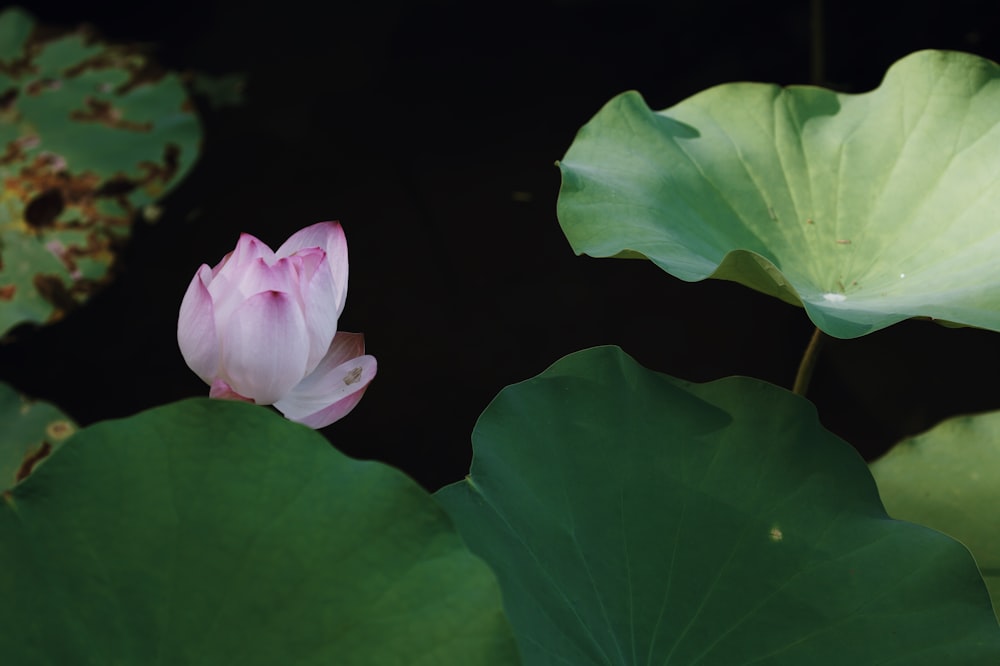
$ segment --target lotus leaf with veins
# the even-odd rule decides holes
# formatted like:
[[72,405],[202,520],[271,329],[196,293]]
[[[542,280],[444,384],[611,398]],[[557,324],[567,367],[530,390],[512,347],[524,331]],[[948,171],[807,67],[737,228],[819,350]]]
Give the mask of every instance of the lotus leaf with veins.
[[855,338],[911,317],[926,317],[1000,331],[1000,190],[1000,68],[991,61],[959,52],[920,51],[893,64],[878,89],[862,94],[841,94],[815,87],[736,82],[711,88],[660,112],[651,111],[637,92],[627,92],[611,100],[579,133],[560,165],[563,181],[557,209],[561,225],[575,252],[597,256],[644,256],[683,281],[697,281],[710,277],[733,280],[805,308],[817,327],[838,338]]

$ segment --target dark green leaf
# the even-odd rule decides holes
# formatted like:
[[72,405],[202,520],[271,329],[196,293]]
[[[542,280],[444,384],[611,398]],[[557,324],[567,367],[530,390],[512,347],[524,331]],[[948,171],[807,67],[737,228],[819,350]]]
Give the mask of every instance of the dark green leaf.
[[642,368],[618,349],[605,347],[569,355],[538,377],[503,390],[481,417],[474,432],[475,457],[470,478],[437,493],[468,543],[498,571],[508,613],[527,664],[667,664],[679,666],[875,665],[1000,664],[1000,635],[983,581],[966,549],[940,533],[886,517],[865,464],[853,449],[820,426],[811,403],[775,386],[743,377],[694,386]]
[[253,405],[200,399],[169,405],[124,420],[104,422],[77,432],[60,451],[8,494],[0,509],[0,651],[4,662],[24,666],[188,664],[259,666],[326,664],[515,664],[516,650],[503,614],[495,579],[484,564],[469,553],[433,499],[402,473],[379,463],[354,461],[337,452],[318,434]]

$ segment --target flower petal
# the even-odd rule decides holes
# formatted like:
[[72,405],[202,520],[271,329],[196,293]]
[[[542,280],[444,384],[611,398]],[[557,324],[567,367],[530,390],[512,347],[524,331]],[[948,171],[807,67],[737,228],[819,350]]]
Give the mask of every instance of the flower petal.
[[278,291],[298,296],[300,279],[298,273],[298,264],[302,263],[289,258],[283,258],[271,264],[266,263],[263,258],[259,258],[247,264],[236,286],[245,298],[266,291]]
[[213,269],[213,275],[217,276],[221,274],[232,273],[238,275],[243,272],[246,266],[257,259],[262,259],[268,264],[273,264],[276,259],[275,253],[271,250],[269,246],[250,234],[242,233],[239,238],[236,248],[225,256]]
[[329,352],[313,372],[283,398],[274,405],[288,418],[314,428],[324,427],[344,416],[358,403],[368,385],[376,375],[377,363],[373,356],[363,354],[363,335],[342,332],[337,334]]
[[258,404],[272,404],[280,399],[302,380],[306,373],[306,365],[309,354],[309,336],[301,309],[294,296],[278,291],[265,291],[252,296],[234,310],[226,322],[220,325],[219,335],[222,342],[222,367],[223,377],[235,392],[252,399]]
[[326,367],[333,368],[351,359],[355,358],[364,354],[365,348],[364,335],[361,333],[354,333],[343,331],[337,333],[324,358],[324,364]]
[[222,272],[215,277],[208,289],[214,301],[217,322],[226,322],[234,310],[251,296],[266,291],[277,291],[287,293],[294,296],[300,308],[304,305],[300,292],[298,273],[294,261],[290,259],[281,259],[270,265],[260,257],[246,262],[239,273],[233,272]]
[[[363,396],[368,384],[364,383],[361,388],[328,406],[323,409],[301,418],[294,417],[281,410],[277,402],[275,405],[288,419],[302,424],[313,429],[320,429],[330,425],[350,413],[359,402]],[[375,359],[371,355],[363,358]]]
[[257,263],[262,263],[266,266],[274,263],[276,259],[274,254],[268,246],[251,234],[242,233],[235,249],[229,253],[212,269],[213,279],[209,287],[215,308],[217,325],[227,320],[231,313],[250,296],[266,289],[259,288],[252,291],[241,287],[248,273]]
[[342,312],[346,301],[348,282],[348,252],[346,238],[339,222],[321,222],[299,230],[288,238],[275,253],[278,257],[290,256],[301,250],[317,247],[325,251],[333,279],[337,317]]
[[297,265],[300,272],[300,280],[307,282],[312,279],[318,269],[322,268],[326,269],[326,252],[321,248],[315,247],[298,250],[287,258],[294,259],[298,261]]
[[[324,251],[317,249],[308,249],[297,252],[291,259],[302,258],[303,270],[303,278],[309,277],[300,286],[306,323],[310,333],[311,346],[308,370],[313,371],[329,351],[335,337],[340,312],[337,307],[337,290],[332,273],[327,264]],[[323,255],[319,257],[312,253]],[[313,264],[318,257],[318,263]]]
[[256,259],[262,258],[269,264],[273,263],[276,259],[276,255],[267,244],[250,234],[246,233],[241,233],[236,247],[233,253],[232,262],[238,266],[248,263]]
[[190,368],[206,383],[211,384],[218,372],[219,364],[219,345],[216,329],[213,303],[208,288],[212,278],[212,270],[204,263],[198,270],[189,285],[181,304],[178,322],[178,344],[183,357]]

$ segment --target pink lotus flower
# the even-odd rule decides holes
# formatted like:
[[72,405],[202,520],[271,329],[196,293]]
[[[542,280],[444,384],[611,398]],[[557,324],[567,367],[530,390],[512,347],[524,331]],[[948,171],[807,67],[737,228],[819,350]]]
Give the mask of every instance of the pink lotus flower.
[[296,232],[275,252],[251,234],[242,234],[235,249],[213,268],[203,264],[192,279],[181,305],[178,324],[178,344],[189,367],[210,386],[210,397],[235,399],[274,406],[289,419],[319,429],[347,415],[359,401],[378,368],[374,356],[364,355],[363,334],[337,332],[337,323],[347,298],[348,256],[345,236],[338,222],[322,222]]

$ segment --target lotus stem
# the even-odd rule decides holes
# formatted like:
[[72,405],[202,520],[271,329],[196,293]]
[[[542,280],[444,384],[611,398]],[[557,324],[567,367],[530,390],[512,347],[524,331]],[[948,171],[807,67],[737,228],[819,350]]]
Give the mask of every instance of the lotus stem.
[[799,364],[792,391],[799,395],[805,396],[809,386],[813,374],[820,350],[826,337],[820,329],[816,327],[812,335],[807,347]]

